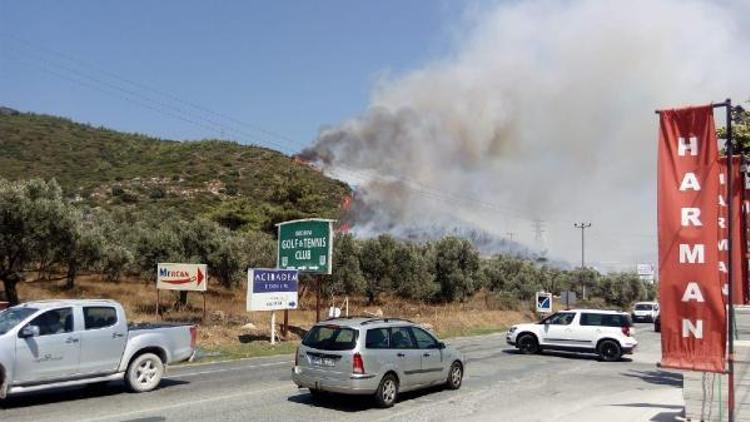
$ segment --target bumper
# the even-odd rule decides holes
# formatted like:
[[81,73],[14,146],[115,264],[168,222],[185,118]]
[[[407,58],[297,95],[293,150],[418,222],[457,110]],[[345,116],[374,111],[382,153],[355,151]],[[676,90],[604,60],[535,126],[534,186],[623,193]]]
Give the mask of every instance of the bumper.
[[633,354],[636,349],[638,345],[638,343],[633,343],[635,344],[625,344],[622,348],[623,355],[624,354]]
[[654,319],[652,315],[637,315],[633,314],[632,313],[631,318],[634,322],[653,322]]
[[379,378],[373,374],[355,375],[354,374],[347,378],[333,378],[327,377],[307,368],[296,366],[292,370],[292,380],[299,388],[307,388],[336,393],[359,395],[369,395],[375,393],[379,385]]
[[509,335],[507,335],[506,338],[506,342],[508,345],[515,346],[516,344],[515,339],[513,338]]

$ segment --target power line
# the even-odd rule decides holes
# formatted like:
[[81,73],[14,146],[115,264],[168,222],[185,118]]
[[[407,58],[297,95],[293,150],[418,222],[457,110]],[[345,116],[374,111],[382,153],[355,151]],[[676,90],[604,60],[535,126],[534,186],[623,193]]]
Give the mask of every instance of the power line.
[[156,88],[123,76],[92,63],[54,49],[39,45],[35,45],[27,40],[23,39],[12,34],[0,33],[1,36],[39,51],[54,55],[84,68],[90,68],[89,71],[94,71],[138,88],[169,99],[184,105],[195,109],[232,122],[236,124],[271,137],[277,138],[297,147],[305,148],[307,144],[284,135],[261,127],[238,119],[229,115],[222,113],[180,97],[175,94],[162,89]]

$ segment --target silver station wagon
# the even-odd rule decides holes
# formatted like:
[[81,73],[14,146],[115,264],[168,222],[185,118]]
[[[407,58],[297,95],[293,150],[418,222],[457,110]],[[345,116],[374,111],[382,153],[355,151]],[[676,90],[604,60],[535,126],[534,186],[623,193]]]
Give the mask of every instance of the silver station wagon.
[[391,407],[396,402],[399,393],[442,384],[453,390],[461,387],[464,371],[464,357],[454,348],[440,341],[432,334],[411,321],[395,318],[350,317],[326,320],[315,325],[306,335],[297,351],[292,376],[293,382],[301,388],[308,388],[315,398],[326,392],[361,395],[373,395],[379,407]]

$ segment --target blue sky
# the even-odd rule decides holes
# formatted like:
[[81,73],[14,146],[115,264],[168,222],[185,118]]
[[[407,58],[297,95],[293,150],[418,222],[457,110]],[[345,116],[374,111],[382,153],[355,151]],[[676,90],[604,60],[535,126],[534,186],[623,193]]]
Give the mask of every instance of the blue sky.
[[[173,139],[193,139],[221,137],[264,144],[290,153],[313,140],[321,126],[335,124],[364,110],[373,84],[384,71],[397,75],[449,53],[467,4],[445,0],[393,0],[361,2],[338,0],[308,1],[75,1],[0,1],[0,104],[27,111],[59,115],[97,125]],[[249,125],[290,137],[295,144],[260,132]],[[201,111],[202,107],[218,114]]]

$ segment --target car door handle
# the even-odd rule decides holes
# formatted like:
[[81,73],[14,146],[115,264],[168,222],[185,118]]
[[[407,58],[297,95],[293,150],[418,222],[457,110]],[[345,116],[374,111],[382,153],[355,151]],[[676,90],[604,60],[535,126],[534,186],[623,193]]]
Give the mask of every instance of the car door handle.
[[424,352],[423,357],[429,357],[431,356],[430,353],[425,353]]
[[113,333],[112,337],[113,339],[118,338],[124,337],[124,334],[118,333]]
[[66,344],[70,344],[77,343],[80,341],[76,338],[67,338],[66,340]]
[[401,357],[401,358],[405,357],[405,354],[403,353],[397,353],[397,357]]

